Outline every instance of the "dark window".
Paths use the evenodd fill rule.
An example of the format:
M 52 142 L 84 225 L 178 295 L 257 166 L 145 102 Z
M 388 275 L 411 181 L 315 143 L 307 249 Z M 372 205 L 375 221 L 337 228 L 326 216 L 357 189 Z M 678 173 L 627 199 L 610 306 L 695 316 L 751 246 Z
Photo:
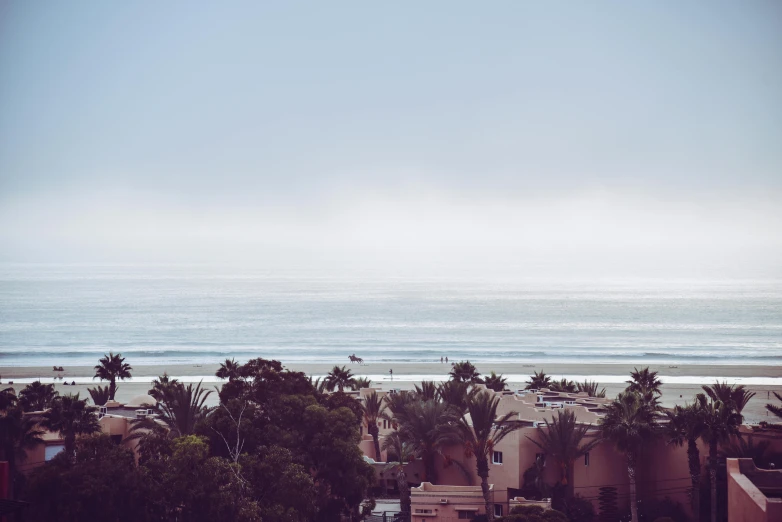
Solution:
M 475 512 L 471 511 L 458 511 L 458 519 L 462 519 L 471 520 L 475 517 Z
M 494 504 L 494 516 L 497 517 L 501 517 L 503 514 L 503 506 L 500 504 Z
M 590 456 L 589 452 L 588 452 L 584 454 L 584 464 L 585 466 L 589 466 L 590 460 Z
M 502 452 L 497 451 L 493 451 L 493 455 L 492 462 L 495 464 L 502 464 L 503 462 L 503 456 Z

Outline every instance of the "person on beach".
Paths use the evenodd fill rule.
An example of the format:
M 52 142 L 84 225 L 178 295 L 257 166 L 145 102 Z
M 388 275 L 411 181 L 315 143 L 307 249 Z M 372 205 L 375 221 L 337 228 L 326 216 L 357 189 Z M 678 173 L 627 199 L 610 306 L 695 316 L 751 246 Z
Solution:
M 441 365 L 443 362 L 443 358 L 441 355 L 440 361 Z
M 393 380 L 393 370 L 391 369 L 389 369 L 390 379 Z
M 448 363 L 448 357 L 446 356 L 445 358 L 445 362 Z

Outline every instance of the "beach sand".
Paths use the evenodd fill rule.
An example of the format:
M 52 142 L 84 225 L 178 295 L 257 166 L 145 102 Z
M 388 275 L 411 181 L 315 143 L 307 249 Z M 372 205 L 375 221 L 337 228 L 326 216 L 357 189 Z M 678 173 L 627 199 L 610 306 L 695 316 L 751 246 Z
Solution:
M 682 365 L 675 367 L 664 365 L 649 365 L 651 370 L 658 371 L 663 383 L 662 404 L 667 407 L 691 401 L 695 394 L 701 391 L 701 384 L 717 379 L 743 383 L 751 390 L 757 393 L 744 410 L 745 422 L 774 421 L 774 417 L 769 417 L 765 408 L 766 402 L 778 403 L 771 392 L 782 393 L 782 367 L 772 366 Z M 492 371 L 506 375 L 509 389 L 523 388 L 525 379 L 534 371 L 542 371 L 556 379 L 563 377 L 595 380 L 605 387 L 609 397 L 614 396 L 625 388 L 624 382 L 634 368 L 647 366 L 643 364 L 585 364 L 477 363 L 478 371 L 485 375 Z M 372 386 L 385 390 L 393 388 L 407 389 L 423 378 L 445 381 L 451 364 L 431 363 L 373 363 L 369 361 L 363 365 L 345 363 L 357 376 L 369 376 L 373 381 Z M 204 378 L 204 388 L 214 390 L 220 382 L 213 376 L 219 365 L 155 365 L 133 366 L 134 382 L 120 382 L 116 398 L 122 403 L 149 390 L 149 381 L 165 372 L 186 382 L 196 382 Z M 40 378 L 43 383 L 54 383 L 60 393 L 80 393 L 84 396 L 89 396 L 87 389 L 102 383 L 90 380 L 94 372 L 92 367 L 65 367 L 63 372 L 54 372 L 51 367 L 10 367 L 0 368 L 3 383 L 13 380 L 21 380 L 12 387 L 18 390 L 24 387 L 27 381 Z M 317 377 L 325 375 L 334 365 L 319 363 L 284 363 L 286 368 Z M 208 403 L 217 404 L 216 394 L 212 394 Z M 76 380 L 77 384 L 73 387 L 62 384 Z M 393 381 L 388 371 L 393 369 Z M 63 380 L 55 379 L 60 374 Z

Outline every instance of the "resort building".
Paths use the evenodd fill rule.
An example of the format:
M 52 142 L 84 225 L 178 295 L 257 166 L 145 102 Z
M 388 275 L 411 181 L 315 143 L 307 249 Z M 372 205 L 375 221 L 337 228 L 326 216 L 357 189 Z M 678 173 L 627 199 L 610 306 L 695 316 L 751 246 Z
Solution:
M 782 470 L 762 470 L 757 468 L 752 459 L 727 459 L 728 487 L 728 522 L 782 522 Z

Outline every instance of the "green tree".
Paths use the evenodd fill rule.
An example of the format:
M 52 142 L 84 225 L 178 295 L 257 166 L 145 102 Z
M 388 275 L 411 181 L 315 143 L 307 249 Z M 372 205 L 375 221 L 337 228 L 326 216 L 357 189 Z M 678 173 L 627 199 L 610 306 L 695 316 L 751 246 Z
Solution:
M 450 380 L 442 383 L 438 386 L 438 393 L 439 399 L 453 409 L 460 416 L 465 412 L 472 397 L 477 393 L 477 389 L 472 387 L 470 383 L 465 381 Z
M 487 388 L 492 390 L 496 392 L 500 392 L 506 390 L 507 379 L 505 379 L 502 375 L 498 375 L 493 371 L 491 371 L 490 375 L 486 377 L 484 383 Z
M 661 395 L 660 386 L 663 384 L 661 380 L 657 378 L 658 372 L 654 371 L 650 371 L 648 367 L 645 368 L 639 371 L 636 367 L 631 374 L 631 379 L 625 382 L 628 384 L 626 392 L 640 393 L 643 396 L 650 392 L 655 395 Z
M 0 410 L 0 461 L 7 461 L 9 465 L 9 474 L 11 489 L 10 493 L 12 498 L 16 497 L 17 489 L 16 484 L 19 478 L 17 464 L 22 462 L 26 459 L 28 450 L 32 449 L 37 445 L 43 443 L 42 435 L 45 433 L 38 427 L 39 417 L 25 414 L 22 407 L 16 403 L 15 396 L 11 395 L 4 401 Z
M 152 501 L 156 494 L 153 482 L 146 484 L 136 467 L 132 452 L 113 443 L 108 435 L 95 435 L 81 438 L 76 443 L 73 459 L 62 453 L 32 472 L 27 483 L 25 498 L 31 503 L 25 515 L 27 522 L 80 522 L 86 520 L 121 522 L 134 522 L 140 520 L 164 520 L 160 512 L 156 512 Z
M 656 418 L 657 412 L 647 399 L 649 394 L 645 396 L 634 392 L 625 392 L 620 394 L 614 402 L 607 406 L 606 415 L 600 419 L 601 437 L 611 443 L 626 457 L 630 494 L 630 502 L 632 522 L 639 522 L 636 490 L 636 477 L 638 462 L 643 445 L 653 438 L 656 433 Z
M 526 383 L 527 384 L 526 389 L 537 389 L 548 388 L 551 383 L 551 377 L 546 375 L 542 370 L 539 374 L 536 370 Z
M 575 393 L 577 389 L 577 385 L 572 381 L 563 378 L 559 381 L 555 381 L 548 387 L 553 391 L 561 392 L 566 393 Z
M 461 361 L 454 364 L 449 374 L 451 380 L 470 383 L 472 384 L 477 383 L 482 383 L 479 373 L 474 365 L 468 360 L 466 361 Z
M 371 380 L 365 377 L 358 377 L 354 379 L 354 389 L 370 388 L 371 384 Z
M 346 387 L 352 389 L 355 385 L 354 375 L 352 374 L 351 370 L 344 367 L 334 366 L 332 370 L 328 374 L 325 380 L 327 391 L 333 391 L 337 388 L 341 393 Z
M 54 384 L 43 384 L 39 381 L 34 381 L 19 392 L 19 406 L 26 412 L 42 411 L 49 408 L 55 397 L 59 395 L 54 389 Z
M 152 381 L 152 388 L 148 392 L 149 395 L 159 402 L 174 388 L 179 385 L 178 379 L 171 379 L 165 371 L 162 375 Z
M 415 401 L 408 403 L 405 407 L 405 414 L 400 420 L 399 431 L 402 438 L 423 462 L 425 475 L 423 480 L 437 484 L 437 478 L 435 464 L 435 458 L 446 445 L 457 444 L 462 440 L 457 426 L 460 416 L 453 408 L 442 402 L 430 400 L 431 401 Z
M 409 515 L 411 512 L 411 496 L 410 489 L 405 470 L 406 464 L 412 461 L 415 456 L 409 444 L 405 443 L 398 432 L 395 431 L 383 440 L 383 447 L 387 452 L 389 456 L 389 461 L 385 469 L 393 471 L 396 475 L 397 486 L 400 493 L 400 497 L 401 511 Z
M 114 400 L 117 387 L 116 382 L 117 379 L 123 380 L 131 377 L 131 373 L 132 367 L 128 364 L 124 362 L 125 358 L 121 357 L 121 354 L 114 354 L 111 352 L 99 360 L 99 364 L 94 367 L 96 372 L 93 378 L 97 378 L 109 381 L 109 399 Z
M 221 363 L 219 368 L 215 374 L 217 378 L 232 380 L 236 379 L 240 377 L 241 364 L 237 363 L 233 357 L 232 359 L 226 359 L 224 363 Z
M 385 408 L 383 399 L 374 392 L 366 396 L 363 408 L 363 417 L 370 435 L 372 436 L 375 450 L 375 459 L 378 463 L 382 461 L 382 456 L 380 448 L 378 422 L 382 415 Z
M 711 509 L 711 522 L 716 522 L 717 518 L 717 469 L 718 447 L 720 443 L 729 442 L 731 435 L 738 435 L 743 416 L 735 411 L 735 406 L 731 403 L 725 403 L 719 400 L 708 399 L 704 394 L 699 394 L 695 397 L 702 412 L 703 426 L 701 433 L 701 439 L 709 448 L 709 466 L 711 491 L 710 495 Z
M 782 419 L 782 407 L 772 404 L 766 404 L 766 409 L 777 417 Z M 775 396 L 777 400 L 782 401 L 782 396 L 776 392 L 772 392 Z
M 673 410 L 665 410 L 666 421 L 663 432 L 665 438 L 668 444 L 679 446 L 687 445 L 688 466 L 692 485 L 692 496 L 694 520 L 700 521 L 700 486 L 701 470 L 700 455 L 697 442 L 701 435 L 704 428 L 703 417 L 703 412 L 700 408 L 700 403 L 696 401 L 696 403 L 685 406 L 675 406 Z
M 703 385 L 702 389 L 712 401 L 720 401 L 726 404 L 732 404 L 736 412 L 740 414 L 750 399 L 757 394 L 748 390 L 742 385 L 730 385 L 726 382 L 721 383 L 718 381 L 710 386 Z
M 592 425 L 588 424 L 578 424 L 575 415 L 570 409 L 558 411 L 551 421 L 545 420 L 547 429 L 539 431 L 540 442 L 532 438 L 527 437 L 546 454 L 554 458 L 560 464 L 560 484 L 566 486 L 566 496 L 569 500 L 573 495 L 573 468 L 575 461 L 591 451 L 599 442 L 599 437 L 587 442 L 585 438 Z
M 65 452 L 69 457 L 73 456 L 75 447 L 76 437 L 80 435 L 89 435 L 100 431 L 100 426 L 96 412 L 98 408 L 88 405 L 86 399 L 80 399 L 80 394 L 66 394 L 56 398 L 52 403 L 51 409 L 43 414 L 42 426 L 51 431 L 56 432 L 64 439 Z
M 489 459 L 495 447 L 506 437 L 511 433 L 521 428 L 521 424 L 512 420 L 519 413 L 511 411 L 498 418 L 497 413 L 497 408 L 500 402 L 500 398 L 484 390 L 473 397 L 468 404 L 469 421 L 465 418 L 461 419 L 461 434 L 467 456 L 475 455 L 476 461 L 476 471 L 481 480 L 481 486 L 488 520 L 492 520 L 494 514 L 488 480 L 489 474 Z

